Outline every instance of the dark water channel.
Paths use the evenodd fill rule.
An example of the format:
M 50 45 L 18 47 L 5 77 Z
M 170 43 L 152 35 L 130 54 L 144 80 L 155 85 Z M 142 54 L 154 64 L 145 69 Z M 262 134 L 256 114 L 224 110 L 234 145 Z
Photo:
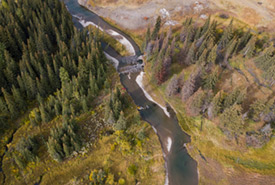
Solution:
M 139 111 L 140 112 L 142 119 L 151 124 L 158 136 L 162 147 L 164 158 L 166 162 L 165 167 L 166 167 L 167 179 L 166 184 L 175 185 L 194 185 L 198 184 L 198 180 L 197 165 L 196 161 L 192 159 L 185 148 L 184 144 L 190 142 L 190 136 L 183 132 L 179 125 L 175 114 L 173 110 L 168 108 L 170 118 L 165 114 L 162 108 L 147 99 L 143 91 L 136 82 L 136 77 L 140 74 L 136 73 L 132 73 L 130 78 L 126 75 L 120 75 L 121 79 L 121 82 L 133 99 L 136 105 L 143 107 L 150 107 Z M 124 36 L 133 46 L 137 55 L 141 55 L 138 45 L 126 34 L 110 25 L 94 13 L 80 6 L 76 0 L 64 0 L 67 7 L 73 18 L 76 27 L 80 29 L 83 27 L 79 22 L 79 20 L 84 20 L 87 22 L 93 22 L 93 24 L 99 25 L 102 29 L 107 30 L 111 29 Z M 103 42 L 103 46 L 106 53 L 120 61 L 121 57 L 114 49 L 107 47 Z

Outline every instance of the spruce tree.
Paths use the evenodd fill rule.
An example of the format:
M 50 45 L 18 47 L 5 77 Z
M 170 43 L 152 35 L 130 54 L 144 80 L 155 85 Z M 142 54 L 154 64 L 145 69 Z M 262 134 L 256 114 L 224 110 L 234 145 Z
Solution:
M 17 116 L 18 116 L 18 109 L 14 100 L 12 96 L 3 88 L 1 89 L 6 103 L 10 114 L 11 114 L 11 117 L 14 118 Z
M 150 42 L 151 38 L 151 31 L 149 26 L 147 29 L 145 40 L 144 51 L 147 47 L 149 42 Z
M 157 37 L 160 29 L 161 23 L 161 18 L 159 15 L 158 18 L 157 18 L 155 26 L 153 31 L 151 37 L 152 40 L 156 40 Z
M 247 58 L 251 58 L 254 54 L 256 39 L 256 37 L 252 37 L 246 45 L 242 50 L 241 52 L 243 55 L 244 56 Z
M 194 63 L 195 61 L 195 48 L 196 50 L 195 42 L 193 42 L 189 49 L 189 51 L 188 51 L 186 59 L 185 58 L 186 62 L 185 63 L 189 65 Z
M 220 121 L 223 126 L 231 131 L 235 134 L 241 133 L 240 132 L 243 125 L 242 124 L 242 107 L 239 105 L 236 104 L 226 109 L 220 117 Z
M 15 86 L 12 86 L 12 93 L 14 101 L 18 106 L 19 109 L 22 110 L 26 107 L 26 103 L 23 96 L 21 94 L 18 88 L 15 88 Z
M 215 63 L 217 56 L 217 45 L 215 45 L 211 50 L 207 58 L 207 63 L 210 63 L 215 64 Z
M 193 75 L 191 75 L 188 80 L 187 80 L 182 88 L 182 92 L 181 93 L 182 97 L 182 101 L 184 101 L 185 102 L 188 98 L 189 100 L 190 95 L 191 97 L 195 91 L 196 86 L 195 82 L 196 84 L 195 76 Z
M 126 120 L 124 116 L 124 114 L 121 110 L 120 115 L 118 121 L 116 122 L 114 127 L 115 127 L 116 130 L 125 130 L 127 128 L 127 124 Z
M 212 72 L 213 73 L 207 74 L 205 73 L 203 77 L 203 87 L 206 89 L 214 89 L 216 84 L 218 80 L 218 73 L 217 69 Z
M 260 115 L 263 114 L 267 107 L 266 105 L 266 101 L 261 99 L 254 101 L 250 106 L 249 113 L 249 117 L 255 121 L 259 121 L 260 119 Z
M 178 79 L 176 74 L 174 74 L 168 85 L 166 89 L 166 95 L 168 96 L 172 96 L 178 93 L 179 91 L 179 86 Z

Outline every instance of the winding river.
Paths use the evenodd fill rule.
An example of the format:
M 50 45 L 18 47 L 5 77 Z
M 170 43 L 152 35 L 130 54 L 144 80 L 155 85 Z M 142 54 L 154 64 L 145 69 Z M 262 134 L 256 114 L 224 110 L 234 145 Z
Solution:
M 174 185 L 194 185 L 198 184 L 198 178 L 197 165 L 196 161 L 191 158 L 184 144 L 190 142 L 190 136 L 183 132 L 180 126 L 173 110 L 169 108 L 167 109 L 156 104 L 142 87 L 142 80 L 143 72 L 139 73 L 132 73 L 129 75 L 120 75 L 121 82 L 133 99 L 136 105 L 143 107 L 150 107 L 140 111 L 140 116 L 152 126 L 159 138 L 162 147 L 163 155 L 165 161 L 166 179 L 165 184 Z M 77 0 L 64 0 L 67 7 L 73 18 L 73 21 L 76 27 L 80 29 L 84 26 L 92 25 L 95 26 L 118 39 L 127 48 L 129 52 L 137 56 L 141 55 L 138 45 L 127 35 L 118 29 L 110 25 L 94 13 L 86 9 L 78 4 Z M 115 50 L 109 47 L 104 47 L 104 43 L 103 45 L 107 58 L 116 61 L 118 66 L 122 58 Z

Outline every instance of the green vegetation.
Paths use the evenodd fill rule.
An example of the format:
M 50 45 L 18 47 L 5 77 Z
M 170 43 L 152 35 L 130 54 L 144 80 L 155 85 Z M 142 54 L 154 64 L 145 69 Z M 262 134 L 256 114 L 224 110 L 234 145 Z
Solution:
M 145 69 L 146 75 L 144 83 L 147 90 L 155 100 L 164 105 L 167 101 L 176 112 L 181 128 L 192 136 L 190 147 L 187 147 L 190 154 L 199 162 L 200 182 L 206 184 L 210 183 L 209 179 L 222 179 L 221 184 L 229 184 L 230 178 L 233 182 L 238 182 L 237 174 L 249 175 L 255 173 L 262 175 L 268 183 L 271 177 L 266 175 L 274 175 L 275 161 L 270 155 L 274 152 L 274 126 L 275 121 L 274 96 L 273 74 L 272 69 L 275 53 L 275 48 L 269 40 L 256 33 L 240 29 L 232 21 L 227 25 L 218 25 L 216 21 L 209 18 L 202 26 L 191 19 L 187 18 L 182 27 L 174 29 L 171 34 L 171 29 L 162 28 L 156 40 L 151 38 L 146 47 L 146 55 L 147 59 Z M 172 60 L 169 65 L 165 64 L 164 51 L 170 51 L 166 48 L 176 48 L 169 55 Z M 220 170 L 223 174 L 214 175 Z M 159 66 L 166 68 L 161 71 Z M 228 176 L 228 170 L 232 175 Z M 205 156 L 205 161 L 201 156 Z
M 171 29 L 166 32 L 159 33 L 159 25 L 162 20 L 158 19 L 151 37 L 148 37 L 149 27 L 146 35 L 147 43 L 146 47 L 147 55 L 147 62 L 153 72 L 151 78 L 153 83 L 160 85 L 166 82 L 169 77 L 173 75 L 173 77 L 166 87 L 166 95 L 171 96 L 181 96 L 183 102 L 188 104 L 187 111 L 192 112 L 196 115 L 198 113 L 203 114 L 207 112 L 206 118 L 213 119 L 219 116 L 221 129 L 234 132 L 238 131 L 241 132 L 246 130 L 247 125 L 242 124 L 250 119 L 244 113 L 250 110 L 253 111 L 252 101 L 247 96 L 248 89 L 253 87 L 243 83 L 234 86 L 230 89 L 221 85 L 222 81 L 225 77 L 224 73 L 233 73 L 234 69 L 229 64 L 232 58 L 236 58 L 241 56 L 247 60 L 252 58 L 262 71 L 263 77 L 269 78 L 262 78 L 264 83 L 272 90 L 273 85 L 272 77 L 273 73 L 271 69 L 273 65 L 272 61 L 275 54 L 275 48 L 269 42 L 258 39 L 256 35 L 249 32 L 234 28 L 232 19 L 228 26 L 224 28 L 217 25 L 215 20 L 211 22 L 209 17 L 201 27 L 196 26 L 191 19 L 186 19 L 178 36 L 172 33 Z M 273 124 L 275 119 L 274 106 L 274 95 L 268 91 L 266 101 L 272 101 L 266 109 L 259 112 L 266 123 Z M 181 77 L 174 76 L 172 69 L 172 65 L 176 65 L 183 71 L 179 74 L 184 74 L 187 68 L 192 67 L 192 72 L 187 79 L 183 81 Z M 172 52 L 171 48 L 175 48 L 177 44 L 178 51 Z M 240 69 L 236 69 L 239 73 L 244 74 Z M 245 62 L 240 59 L 239 62 Z M 270 117 L 266 120 L 264 117 Z M 253 98 L 258 100 L 258 97 Z M 233 82 L 231 79 L 231 86 Z M 264 66 L 270 66 L 269 68 Z
M 149 125 L 141 121 L 137 110 L 130 98 L 118 83 L 119 77 L 108 63 L 100 44 L 101 39 L 107 42 L 115 48 L 120 47 L 123 53 L 124 49 L 111 38 L 95 30 L 90 29 L 76 30 L 73 26 L 71 17 L 63 3 L 57 0 L 31 0 L 23 1 L 3 0 L 0 10 L 0 106 L 1 164 L 0 181 L 6 184 L 35 184 L 41 180 L 41 184 L 68 184 L 75 182 L 81 184 L 134 184 L 136 179 L 142 183 L 155 182 L 162 184 L 164 180 L 163 160 L 160 146 L 156 146 L 158 139 Z

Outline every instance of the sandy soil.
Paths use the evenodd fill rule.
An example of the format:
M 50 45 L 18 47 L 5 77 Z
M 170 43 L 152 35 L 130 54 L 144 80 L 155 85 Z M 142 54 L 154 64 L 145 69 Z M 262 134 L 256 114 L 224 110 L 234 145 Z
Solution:
M 147 27 L 148 24 L 154 24 L 156 18 L 159 14 L 166 21 L 166 25 L 170 25 L 179 24 L 185 15 L 194 15 L 199 17 L 202 19 L 206 19 L 209 14 L 221 13 L 226 13 L 232 16 L 236 17 L 244 22 L 249 24 L 254 27 L 271 30 L 275 27 L 275 0 L 133 0 L 129 1 L 125 0 L 104 0 L 100 1 L 96 0 L 78 0 L 80 4 L 85 6 L 101 16 L 110 18 L 125 29 L 135 30 Z

